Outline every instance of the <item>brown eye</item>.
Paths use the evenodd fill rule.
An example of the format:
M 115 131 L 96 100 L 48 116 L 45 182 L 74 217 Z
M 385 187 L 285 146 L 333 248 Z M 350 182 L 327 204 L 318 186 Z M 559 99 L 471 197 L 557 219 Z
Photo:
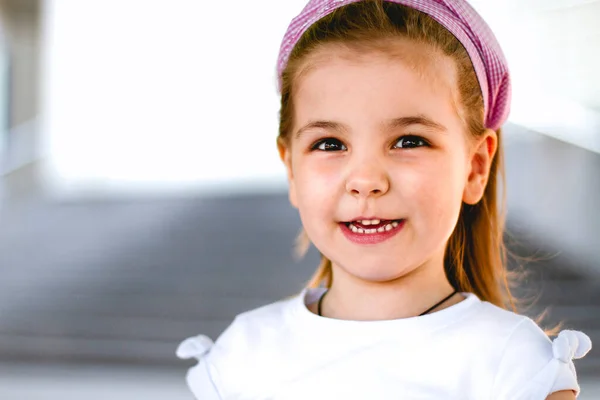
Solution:
M 323 139 L 315 143 L 311 148 L 311 150 L 326 151 L 328 152 L 333 151 L 343 151 L 347 150 L 346 146 L 339 140 L 334 138 L 326 138 L 328 139 Z
M 396 143 L 395 148 L 409 149 L 414 148 L 429 146 L 429 143 L 424 139 L 418 136 L 404 136 L 399 139 Z

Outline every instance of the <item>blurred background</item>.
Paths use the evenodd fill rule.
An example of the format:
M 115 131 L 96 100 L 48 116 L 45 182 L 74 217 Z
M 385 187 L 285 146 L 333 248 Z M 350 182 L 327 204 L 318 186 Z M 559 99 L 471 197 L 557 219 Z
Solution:
M 278 105 L 274 68 L 280 41 L 289 21 L 301 10 L 306 0 L 274 1 L 260 4 L 239 0 L 224 2 L 192 0 L 0 0 L 0 400 L 77 399 L 193 399 L 184 382 L 185 371 L 192 363 L 174 357 L 179 341 L 202 332 L 216 338 L 236 314 L 298 292 L 318 263 L 314 250 L 301 262 L 294 261 L 291 248 L 301 224 L 295 211 L 287 204 L 285 176 L 275 150 Z M 512 267 L 527 270 L 528 277 L 520 281 L 519 295 L 536 301 L 522 312 L 535 317 L 547 309 L 547 327 L 561 321 L 565 328 L 584 330 L 600 347 L 600 27 L 600 0 L 482 0 L 472 2 L 494 29 L 505 50 L 514 78 L 514 100 L 510 123 L 505 128 L 509 214 L 507 236 L 511 251 L 525 258 L 512 261 Z M 584 399 L 600 399 L 600 353 L 596 349 L 577 363 Z

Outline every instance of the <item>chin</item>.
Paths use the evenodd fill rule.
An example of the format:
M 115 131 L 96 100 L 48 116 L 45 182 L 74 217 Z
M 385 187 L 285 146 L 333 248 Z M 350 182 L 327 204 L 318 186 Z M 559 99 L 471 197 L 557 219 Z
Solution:
M 380 266 L 368 266 L 363 265 L 360 269 L 339 267 L 346 273 L 363 281 L 377 283 L 383 283 L 396 280 L 410 273 L 413 269 L 408 268 L 404 269 L 398 269 L 396 268 L 393 270 L 381 268 Z

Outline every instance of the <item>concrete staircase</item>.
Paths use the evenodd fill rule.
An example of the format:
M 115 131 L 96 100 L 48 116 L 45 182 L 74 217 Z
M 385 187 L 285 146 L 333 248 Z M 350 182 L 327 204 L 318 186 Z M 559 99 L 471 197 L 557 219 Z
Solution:
M 313 251 L 303 262 L 295 263 L 292 258 L 292 245 L 300 224 L 296 212 L 290 208 L 285 195 L 198 200 L 157 200 L 141 202 L 95 202 L 64 204 L 33 203 L 15 208 L 0 216 L 0 263 L 2 270 L 0 284 L 0 360 L 142 363 L 165 365 L 181 365 L 174 352 L 179 340 L 201 332 L 216 337 L 238 313 L 287 296 L 299 290 L 317 264 L 317 256 Z M 579 274 L 559 257 L 552 260 L 528 265 L 530 276 L 517 291 L 520 297 L 539 297 L 535 307 L 524 312 L 536 317 L 546 306 L 552 306 L 547 323 L 563 321 L 566 327 L 584 330 L 596 343 L 600 342 L 600 281 Z M 600 376 L 600 357 L 591 355 L 577 363 L 581 375 Z

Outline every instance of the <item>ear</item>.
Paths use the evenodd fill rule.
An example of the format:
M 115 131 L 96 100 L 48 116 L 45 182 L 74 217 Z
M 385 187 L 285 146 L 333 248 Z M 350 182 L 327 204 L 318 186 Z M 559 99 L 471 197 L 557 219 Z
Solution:
M 293 207 L 297 208 L 297 201 L 295 184 L 292 165 L 291 150 L 290 146 L 284 142 L 284 140 L 278 137 L 277 141 L 277 145 L 280 157 L 286 169 L 287 177 L 289 185 L 289 200 Z
M 497 133 L 493 130 L 487 128 L 483 135 L 477 138 L 472 148 L 469 158 L 469 173 L 463 196 L 463 201 L 468 204 L 473 205 L 479 202 L 483 197 L 487 183 L 488 183 L 490 170 L 493 159 L 497 151 L 498 141 Z

